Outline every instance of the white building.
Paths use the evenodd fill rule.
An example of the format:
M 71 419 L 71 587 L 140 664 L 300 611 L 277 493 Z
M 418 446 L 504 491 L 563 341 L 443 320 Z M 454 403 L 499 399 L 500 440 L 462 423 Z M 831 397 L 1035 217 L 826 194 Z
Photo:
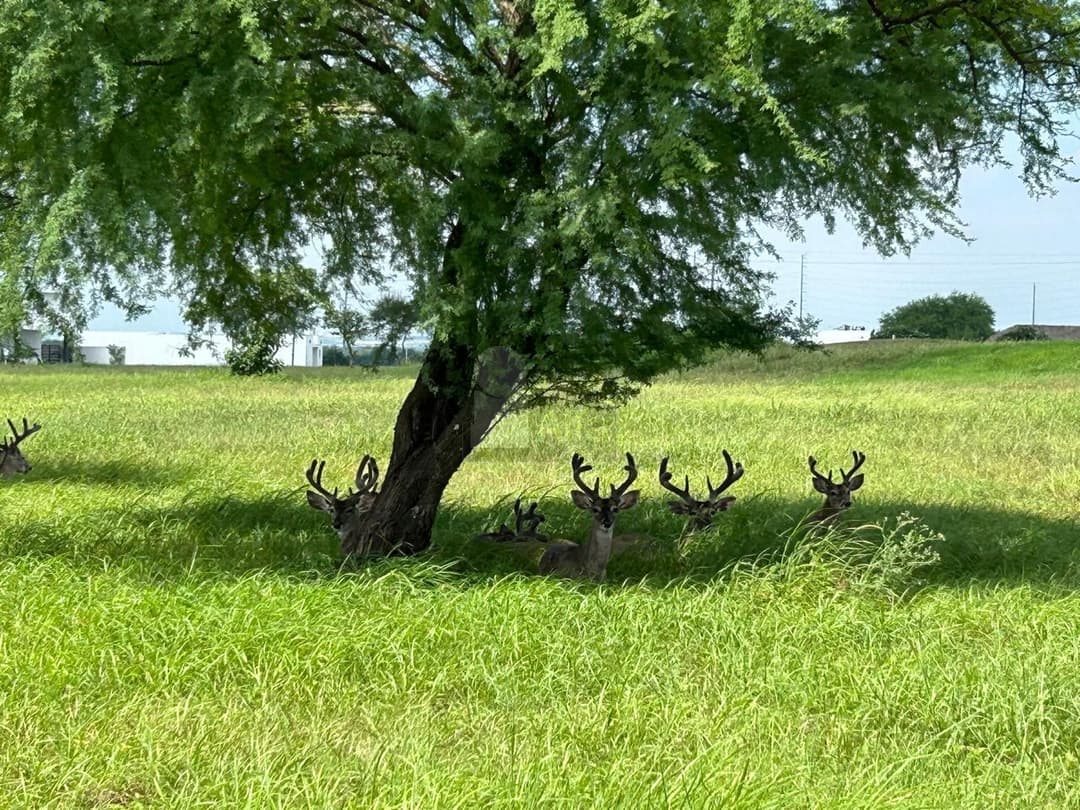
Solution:
M 824 345 L 865 341 L 870 340 L 871 330 L 864 326 L 854 326 L 846 324 L 835 328 L 817 331 L 816 342 Z
M 91 330 L 81 334 L 77 350 L 85 363 L 107 365 L 112 361 L 110 346 L 122 349 L 124 365 L 199 366 L 224 365 L 224 352 L 230 348 L 230 342 L 222 336 L 217 336 L 210 341 L 210 345 L 193 350 L 189 356 L 184 352 L 188 346 L 186 333 L 111 330 Z M 289 337 L 274 355 L 284 366 L 322 367 L 322 346 L 321 337 L 313 332 L 307 335 Z M 44 343 L 51 343 L 48 324 L 38 318 L 31 318 L 20 328 L 20 339 L 35 355 L 31 362 L 41 362 Z M 45 294 L 48 305 L 55 305 L 60 297 L 54 291 Z
M 87 364 L 109 364 L 111 357 L 109 347 L 114 346 L 123 350 L 123 364 L 128 365 L 178 366 L 211 366 L 224 365 L 224 354 L 232 344 L 223 336 L 214 337 L 208 346 L 202 346 L 187 354 L 187 335 L 183 333 L 165 332 L 104 331 L 88 331 L 82 334 L 79 349 Z M 287 366 L 322 367 L 322 346 L 320 337 L 313 333 L 288 339 L 276 353 L 275 358 Z
M 47 324 L 40 318 L 34 316 L 29 318 L 20 330 L 20 342 L 33 352 L 37 362 L 40 362 L 42 345 L 47 328 Z M 59 296 L 56 292 L 44 292 L 43 296 L 49 305 L 54 305 L 58 302 Z

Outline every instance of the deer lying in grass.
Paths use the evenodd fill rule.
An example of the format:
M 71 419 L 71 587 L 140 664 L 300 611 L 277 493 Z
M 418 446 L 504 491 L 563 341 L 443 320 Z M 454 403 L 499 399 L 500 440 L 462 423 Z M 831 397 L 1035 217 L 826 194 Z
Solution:
M 23 420 L 23 428 L 21 433 L 10 419 L 7 419 L 7 423 L 11 430 L 13 438 L 10 442 L 6 435 L 0 445 L 0 477 L 9 477 L 19 474 L 25 474 L 31 470 L 31 466 L 19 448 L 19 444 L 24 440 L 41 429 L 39 424 L 30 425 L 24 416 Z
M 476 539 L 498 542 L 529 542 L 546 543 L 551 539 L 547 536 L 538 532 L 538 526 L 546 520 L 545 516 L 537 512 L 538 504 L 534 501 L 525 512 L 521 508 L 521 499 L 517 498 L 513 504 L 514 527 L 512 530 L 504 521 L 497 530 L 477 535 Z
M 741 463 L 734 462 L 726 449 L 722 452 L 727 468 L 726 478 L 717 487 L 713 487 L 711 480 L 707 477 L 708 496 L 701 500 L 693 498 L 690 492 L 689 477 L 685 476 L 683 489 L 679 489 L 672 484 L 672 473 L 667 469 L 668 457 L 662 459 L 659 471 L 659 481 L 662 487 L 678 496 L 680 501 L 668 501 L 668 507 L 673 513 L 687 516 L 690 520 L 689 527 L 691 531 L 708 530 L 716 513 L 728 510 L 736 500 L 735 496 L 720 497 L 724 491 L 742 477 L 744 469 Z
M 590 487 L 582 480 L 582 474 L 592 469 L 591 465 L 584 464 L 584 458 L 575 452 L 571 461 L 574 480 L 579 489 L 571 491 L 571 499 L 577 507 L 591 513 L 593 520 L 588 540 L 580 544 L 568 542 L 550 546 L 539 560 L 540 573 L 571 577 L 588 577 L 598 581 L 604 579 L 607 564 L 620 538 L 614 538 L 613 531 L 617 514 L 632 507 L 638 502 L 640 490 L 627 490 L 637 477 L 637 469 L 632 455 L 627 452 L 626 479 L 617 487 L 612 483 L 610 497 L 600 497 L 600 478 Z
M 345 498 L 338 497 L 338 489 L 329 492 L 322 484 L 322 476 L 326 462 L 313 459 L 306 473 L 307 480 L 314 490 L 307 491 L 307 501 L 313 509 L 327 512 L 331 517 L 333 528 L 343 542 L 351 525 L 356 518 L 370 510 L 378 494 L 376 489 L 379 476 L 378 466 L 373 457 L 365 455 L 359 464 L 355 478 L 356 492 L 351 487 Z
M 835 522 L 842 511 L 850 507 L 852 502 L 851 493 L 860 488 L 864 482 L 864 474 L 854 475 L 866 460 L 865 455 L 857 451 L 853 451 L 854 466 L 847 472 L 840 468 L 841 481 L 833 482 L 831 469 L 826 477 L 816 470 L 816 459 L 811 455 L 808 460 L 814 488 L 825 496 L 825 504 L 807 518 L 806 523 L 818 526 L 826 526 Z

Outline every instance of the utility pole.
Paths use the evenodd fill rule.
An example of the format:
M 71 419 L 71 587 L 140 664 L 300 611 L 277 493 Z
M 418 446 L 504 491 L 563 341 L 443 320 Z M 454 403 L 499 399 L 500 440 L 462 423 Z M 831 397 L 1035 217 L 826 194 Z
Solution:
M 1035 317 L 1036 295 L 1036 283 L 1032 283 L 1032 306 L 1031 323 L 1034 327 L 1035 323 Z
M 806 254 L 802 253 L 800 260 L 800 279 L 799 302 L 799 319 L 802 320 L 803 314 L 803 303 L 805 284 L 805 262 Z

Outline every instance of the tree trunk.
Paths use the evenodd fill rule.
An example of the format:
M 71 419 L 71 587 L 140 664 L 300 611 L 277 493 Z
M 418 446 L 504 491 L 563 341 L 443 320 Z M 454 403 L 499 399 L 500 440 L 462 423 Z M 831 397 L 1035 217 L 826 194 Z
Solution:
M 397 417 L 392 454 L 378 498 L 363 520 L 341 541 L 344 555 L 411 555 L 425 550 L 431 543 L 431 534 L 441 497 L 452 476 L 485 434 L 520 380 L 521 367 L 510 352 L 501 349 L 476 360 L 470 346 L 435 341 L 429 349 L 414 386 L 403 403 Z

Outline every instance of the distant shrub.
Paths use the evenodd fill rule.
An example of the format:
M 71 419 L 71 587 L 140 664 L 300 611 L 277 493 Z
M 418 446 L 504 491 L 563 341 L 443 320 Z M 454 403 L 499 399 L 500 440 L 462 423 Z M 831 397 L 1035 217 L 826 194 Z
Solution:
M 278 373 L 282 368 L 284 364 L 275 358 L 277 347 L 266 343 L 257 342 L 231 348 L 224 353 L 224 358 L 232 373 L 239 376 L 255 376 Z
M 872 335 L 876 338 L 921 338 L 983 341 L 993 333 L 994 312 L 987 302 L 978 295 L 954 292 L 948 296 L 930 296 L 910 302 L 881 316 L 879 329 Z
M 109 355 L 109 361 L 110 365 L 124 365 L 126 357 L 126 348 L 115 344 L 111 344 L 107 347 Z
M 1011 341 L 1041 341 L 1050 339 L 1046 333 L 1032 325 L 1020 325 L 1012 328 L 1003 333 L 998 340 Z
M 907 512 L 903 512 L 891 521 L 887 519 L 881 523 L 852 526 L 839 525 L 831 527 L 822 535 L 810 535 L 794 543 L 776 573 L 785 578 L 814 580 L 815 571 L 820 579 L 895 598 L 900 598 L 925 584 L 923 573 L 940 562 L 939 548 L 944 542 L 944 536 Z M 793 540 L 804 527 L 799 527 L 792 533 Z

